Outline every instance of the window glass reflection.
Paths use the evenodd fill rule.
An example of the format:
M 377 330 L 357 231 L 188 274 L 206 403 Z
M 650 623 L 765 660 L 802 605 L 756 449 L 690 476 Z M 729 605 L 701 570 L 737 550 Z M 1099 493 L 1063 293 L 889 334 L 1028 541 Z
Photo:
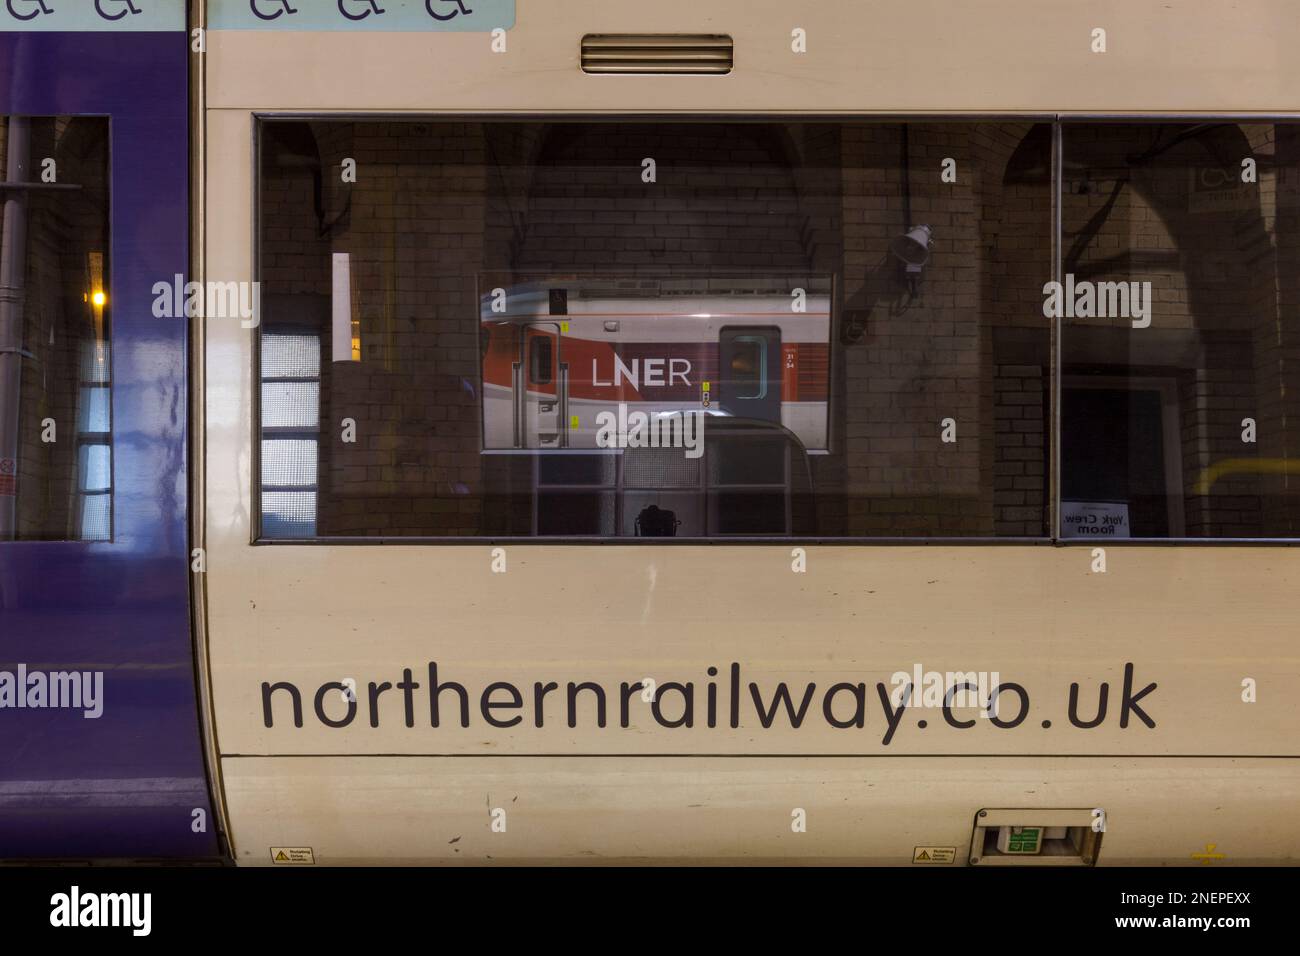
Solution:
M 264 441 L 317 441 L 313 482 L 281 486 L 289 449 L 263 446 L 262 533 L 268 537 L 886 537 L 1046 535 L 1050 324 L 1042 312 L 1041 284 L 1052 274 L 1051 130 L 1028 123 L 483 123 L 266 121 L 260 126 L 259 241 L 263 298 L 261 417 Z M 332 361 L 296 368 L 285 355 L 292 336 L 311 338 Z M 346 157 L 359 164 L 355 183 L 333 173 Z M 643 181 L 641 159 L 656 156 L 656 182 Z M 956 181 L 940 176 L 947 157 L 956 162 Z
M 1294 537 L 1300 530 L 1300 364 L 1300 307 L 1295 280 L 1300 230 L 1300 143 L 1295 126 L 1267 124 L 1067 124 L 1064 128 L 1062 343 L 1061 477 L 1062 534 L 1072 538 L 1233 538 Z
M 0 116 L 0 509 L 0 540 L 110 540 L 112 536 L 111 287 L 109 252 L 108 122 L 105 118 Z

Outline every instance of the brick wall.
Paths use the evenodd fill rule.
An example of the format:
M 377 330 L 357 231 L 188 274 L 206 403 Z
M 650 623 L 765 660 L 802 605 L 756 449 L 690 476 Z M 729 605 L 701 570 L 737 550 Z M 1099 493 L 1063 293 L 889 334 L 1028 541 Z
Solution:
M 844 235 L 846 303 L 864 313 L 865 333 L 843 348 L 847 470 L 851 534 L 996 534 L 1014 522 L 1027 533 L 1042 534 L 1042 500 L 1035 516 L 1027 499 L 1015 506 L 997 495 L 996 464 L 1006 458 L 996 436 L 995 397 L 999 392 L 993 330 L 1013 327 L 1042 334 L 1038 361 L 1046 365 L 1046 320 L 1042 317 L 1040 287 L 1051 266 L 1041 241 L 1050 228 L 1050 197 L 1046 181 L 1019 183 L 1005 181 L 1009 160 L 1022 145 L 1046 169 L 1048 140 L 1030 137 L 1030 125 L 969 127 L 947 124 L 915 124 L 907 130 L 912 218 L 908 223 L 901 162 L 903 127 L 851 127 L 845 131 Z M 889 242 L 911 225 L 931 225 L 934 245 L 915 300 L 901 289 L 898 263 L 889 256 Z M 1046 453 L 1040 433 L 1033 448 L 1026 433 L 1018 452 L 1043 463 Z M 955 419 L 957 442 L 941 442 L 941 422 Z M 944 159 L 956 160 L 956 183 L 944 182 L 940 175 Z

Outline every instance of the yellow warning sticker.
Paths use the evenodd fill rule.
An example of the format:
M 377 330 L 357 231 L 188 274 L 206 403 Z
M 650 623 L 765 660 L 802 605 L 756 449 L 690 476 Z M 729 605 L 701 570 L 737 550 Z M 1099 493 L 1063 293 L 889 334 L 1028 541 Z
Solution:
M 956 847 L 928 846 L 916 846 L 912 860 L 913 864 L 950 864 L 955 862 Z
M 560 323 L 560 329 L 561 333 L 567 334 L 569 331 L 569 323 L 566 321 Z
M 314 855 L 311 847 L 271 847 L 270 852 L 273 863 L 281 865 L 314 865 Z

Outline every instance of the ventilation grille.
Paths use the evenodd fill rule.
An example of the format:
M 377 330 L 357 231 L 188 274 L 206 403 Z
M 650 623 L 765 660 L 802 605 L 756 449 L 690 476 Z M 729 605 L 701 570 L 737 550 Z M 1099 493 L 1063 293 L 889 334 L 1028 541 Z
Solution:
M 689 74 L 718 75 L 730 73 L 733 65 L 733 42 L 731 37 L 723 35 L 699 35 L 666 34 L 662 35 L 586 35 L 582 41 L 582 68 L 584 72 L 598 74 Z

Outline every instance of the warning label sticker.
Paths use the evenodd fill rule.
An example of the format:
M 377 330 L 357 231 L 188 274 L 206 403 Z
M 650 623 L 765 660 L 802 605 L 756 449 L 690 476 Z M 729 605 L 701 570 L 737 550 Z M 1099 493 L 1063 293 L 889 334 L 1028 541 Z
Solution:
M 311 847 L 271 847 L 270 852 L 273 863 L 283 865 L 314 865 L 314 855 Z
M 950 864 L 955 861 L 956 847 L 928 846 L 916 846 L 914 850 L 912 862 L 916 864 Z

